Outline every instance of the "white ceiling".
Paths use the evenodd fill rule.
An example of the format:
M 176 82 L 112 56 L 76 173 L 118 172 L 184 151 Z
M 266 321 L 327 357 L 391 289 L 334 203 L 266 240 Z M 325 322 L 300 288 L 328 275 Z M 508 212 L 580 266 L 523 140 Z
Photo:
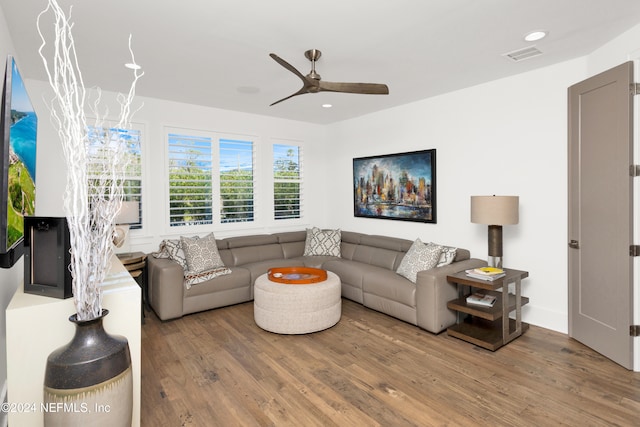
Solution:
M 122 65 L 129 61 L 128 38 L 132 33 L 136 61 L 144 67 L 145 75 L 139 82 L 138 95 L 321 124 L 336 122 L 585 55 L 640 22 L 640 0 L 325 0 L 318 2 L 290 0 L 58 0 L 66 11 L 72 3 L 73 33 L 86 86 L 99 86 L 104 90 L 127 91 L 132 73 Z M 47 0 L 0 0 L 17 53 L 18 64 L 25 78 L 46 80 L 41 60 L 37 53 L 40 41 L 36 28 L 36 16 L 46 7 Z M 268 53 L 275 53 L 305 74 L 311 69 L 303 51 L 313 48 L 323 52 L 316 69 L 326 81 L 387 83 L 390 95 L 360 95 L 323 92 L 298 96 L 272 107 L 270 103 L 296 92 L 301 86 L 301 81 L 270 58 Z M 504 57 L 504 53 L 533 45 L 544 54 L 518 63 Z M 533 29 L 548 29 L 549 37 L 534 43 L 524 42 L 523 35 Z M 323 103 L 333 103 L 332 109 L 320 108 Z M 46 22 L 53 21 L 49 13 Z

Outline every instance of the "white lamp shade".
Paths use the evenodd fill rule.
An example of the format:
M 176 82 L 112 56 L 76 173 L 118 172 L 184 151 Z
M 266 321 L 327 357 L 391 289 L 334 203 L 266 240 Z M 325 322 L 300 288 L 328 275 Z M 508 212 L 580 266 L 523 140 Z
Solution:
M 135 201 L 123 201 L 120 210 L 115 219 L 115 224 L 136 224 L 140 222 L 139 211 L 139 202 Z
M 506 225 L 517 224 L 519 221 L 519 196 L 494 196 L 471 196 L 471 222 L 475 223 L 491 225 Z

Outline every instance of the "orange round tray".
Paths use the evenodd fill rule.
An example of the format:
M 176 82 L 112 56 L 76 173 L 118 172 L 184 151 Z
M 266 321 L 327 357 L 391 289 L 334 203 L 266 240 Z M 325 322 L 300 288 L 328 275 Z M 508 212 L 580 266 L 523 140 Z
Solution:
M 268 276 L 269 280 L 274 282 L 293 285 L 318 283 L 327 279 L 327 272 L 321 269 L 306 267 L 284 267 L 280 268 L 273 268 L 268 271 Z

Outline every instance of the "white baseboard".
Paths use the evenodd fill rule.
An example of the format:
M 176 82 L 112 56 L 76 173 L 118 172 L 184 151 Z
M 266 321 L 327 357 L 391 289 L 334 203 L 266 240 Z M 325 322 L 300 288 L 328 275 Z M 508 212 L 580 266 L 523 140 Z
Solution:
M 568 325 L 567 314 L 548 310 L 549 309 L 529 304 L 523 307 L 523 321 L 541 327 L 565 334 L 568 334 Z

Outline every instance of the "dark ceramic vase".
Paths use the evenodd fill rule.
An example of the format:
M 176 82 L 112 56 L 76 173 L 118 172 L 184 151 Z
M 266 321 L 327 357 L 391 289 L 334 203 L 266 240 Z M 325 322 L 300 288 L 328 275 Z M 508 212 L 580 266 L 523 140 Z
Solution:
M 44 425 L 48 427 L 57 426 L 83 426 L 90 425 L 115 427 L 132 425 L 133 392 L 131 360 L 128 343 L 125 337 L 108 334 L 103 327 L 103 318 L 108 314 L 108 310 L 103 310 L 100 317 L 86 321 L 79 321 L 75 314 L 68 319 L 76 325 L 75 335 L 69 343 L 51 353 L 47 360 L 44 384 Z

